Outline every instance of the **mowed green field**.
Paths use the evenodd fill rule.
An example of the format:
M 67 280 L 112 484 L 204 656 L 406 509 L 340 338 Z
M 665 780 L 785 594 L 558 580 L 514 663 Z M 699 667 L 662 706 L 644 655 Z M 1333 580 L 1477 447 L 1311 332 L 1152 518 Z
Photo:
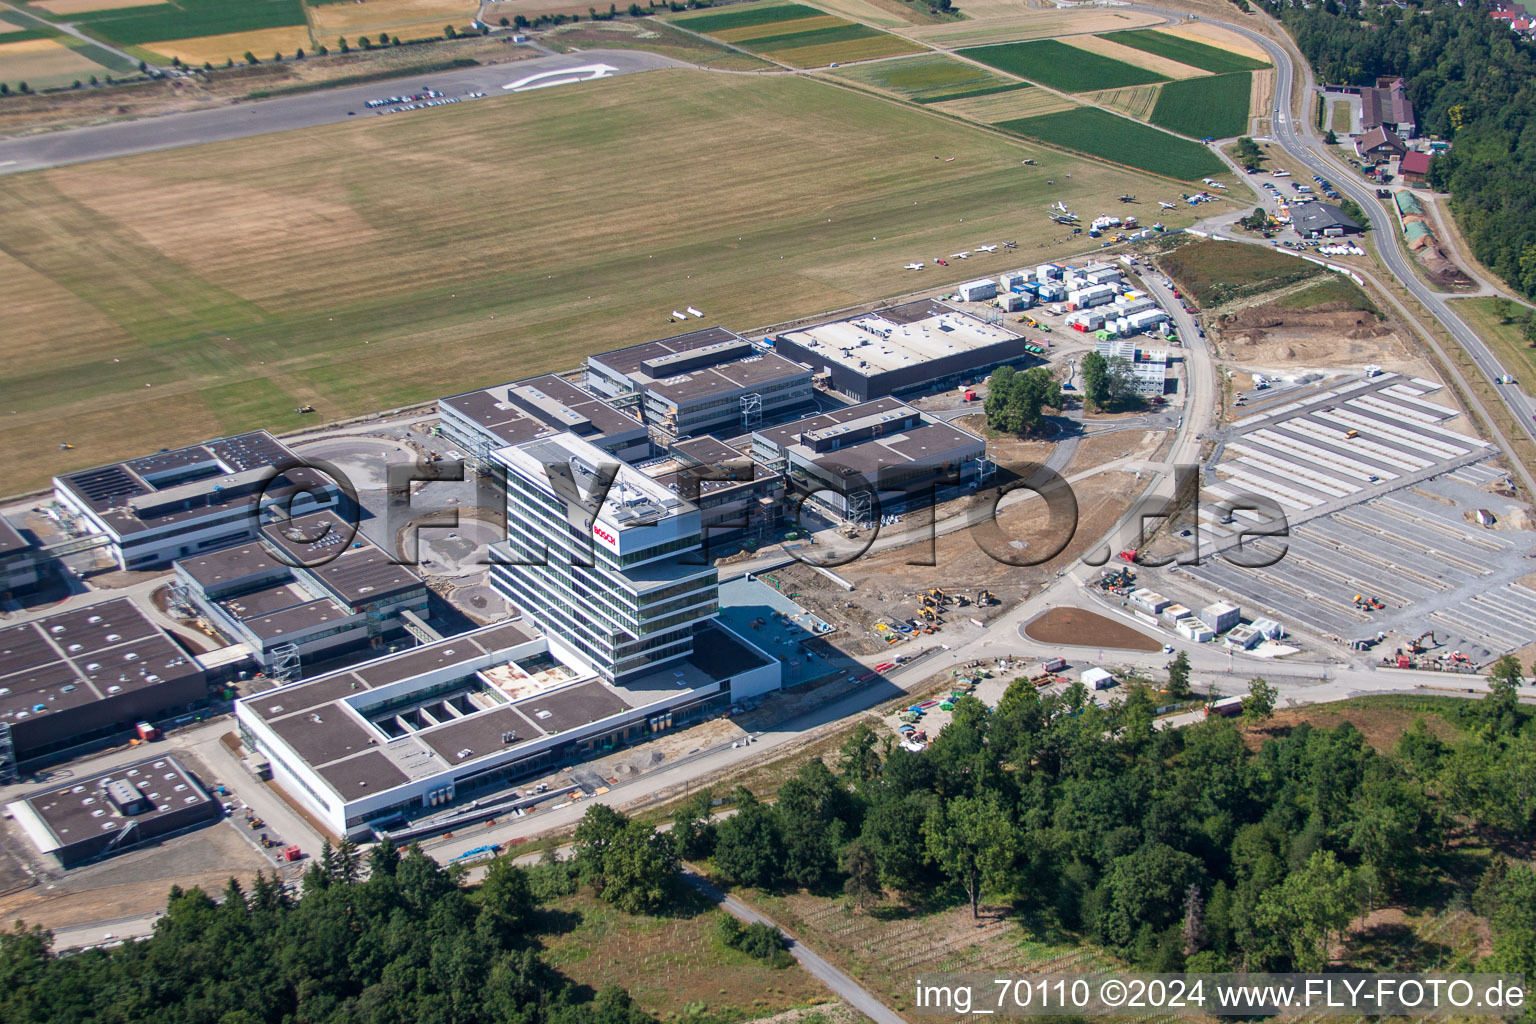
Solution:
M 1248 130 L 1248 117 L 1252 84 L 1252 72 L 1245 71 L 1174 81 L 1163 86 L 1150 116 L 1152 124 L 1196 138 L 1225 138 L 1242 135 Z
M 995 127 L 1166 176 L 1191 181 L 1226 171 L 1225 164 L 1204 145 L 1177 137 L 1103 110 L 1085 108 L 996 123 Z
M 932 103 L 1028 86 L 1014 80 L 944 54 L 925 54 L 904 59 L 859 65 L 830 72 L 834 76 L 892 93 L 919 103 Z
M 226 0 L 169 0 L 169 2 L 146 6 L 111 9 L 73 15 L 68 18 L 89 34 L 107 42 L 123 45 L 135 45 L 159 41 L 184 39 L 307 24 L 301 0 L 241 0 L 237 3 Z
M 1153 30 L 1128 30 L 1101 34 L 1101 38 L 1213 73 L 1259 70 L 1271 66 L 1266 62 L 1211 45 Z
M 920 52 L 927 48 L 910 40 L 797 3 L 785 4 L 754 4 L 733 11 L 688 15 L 670 19 L 677 25 L 794 67 L 811 68 L 837 63 Z
M 1 413 L 8 443 L 0 451 L 6 494 L 37 488 L 58 472 L 258 426 L 282 430 L 576 365 L 585 354 L 673 334 L 669 311 L 693 304 L 712 322 L 744 330 L 961 278 L 960 268 L 914 275 L 903 264 L 1047 225 L 1040 211 L 1059 198 L 1086 214 L 1115 207 L 1113 196 L 1155 188 L 1145 175 L 1067 157 L 813 79 L 666 70 L 313 129 L 7 177 L 0 198 Z M 1028 261 L 1062 258 L 1078 248 L 1066 241 L 1029 251 Z M 315 404 L 318 418 L 292 413 Z
M 1064 92 L 1077 92 L 1165 82 L 1169 79 L 1158 73 L 1053 40 L 1035 41 L 969 48 L 959 51 L 963 55 L 998 69 Z

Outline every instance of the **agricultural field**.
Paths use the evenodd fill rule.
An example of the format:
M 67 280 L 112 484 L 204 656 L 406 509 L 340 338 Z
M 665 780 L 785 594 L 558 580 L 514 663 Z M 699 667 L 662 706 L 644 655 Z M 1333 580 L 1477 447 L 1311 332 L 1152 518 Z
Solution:
M 1163 34 L 1208 44 L 1221 50 L 1246 56 L 1254 60 L 1269 64 L 1269 56 L 1262 48 L 1252 41 L 1228 29 L 1202 21 L 1185 22 L 1177 27 L 1164 27 L 1157 30 Z
M 1059 199 L 1086 212 L 1122 192 L 1149 193 L 1157 184 L 1143 174 L 1059 154 L 803 76 L 749 76 L 676 69 L 476 101 L 410 116 L 378 118 L 184 149 L 172 160 L 153 154 L 10 176 L 0 194 L 0 307 L 6 310 L 0 377 L 7 440 L 0 461 L 10 492 L 40 488 L 55 473 L 259 426 L 281 431 L 312 423 L 292 410 L 310 403 L 324 420 L 426 400 L 515 376 L 574 366 L 585 354 L 666 335 L 670 310 L 689 303 L 716 322 L 745 329 L 903 292 L 914 285 L 903 264 L 1045 221 L 1039 210 Z M 515 200 L 519 230 L 485 214 L 487 200 Z M 1033 251 L 1031 259 L 1063 259 L 1077 244 L 1062 236 Z M 1169 226 L 1191 223 L 1182 209 Z
M 1027 88 L 1021 91 L 972 96 L 933 104 L 933 108 L 947 113 L 983 123 L 992 124 L 1079 108 L 1069 99 L 1048 91 L 1036 88 Z
M 1162 87 L 1158 85 L 1145 85 L 1103 90 L 1079 94 L 1082 100 L 1101 106 L 1105 106 L 1140 120 L 1147 120 L 1157 102 Z
M 380 32 L 405 39 L 434 38 L 441 36 L 446 25 L 465 26 L 476 18 L 478 9 L 474 0 L 371 0 L 361 3 L 338 0 L 327 2 L 308 0 L 308 13 L 317 41 L 333 46 L 336 38 L 344 36 L 355 43 L 359 36 L 377 37 Z M 496 24 L 502 13 L 492 14 L 488 8 L 485 15 L 489 24 Z
M 259 34 L 274 29 L 299 29 L 282 37 L 294 48 L 305 45 L 297 39 L 308 34 L 302 0 L 245 0 L 237 5 L 219 0 L 174 0 L 138 8 L 109 8 L 69 15 L 75 26 L 98 40 L 125 48 L 141 48 L 147 58 L 159 53 L 154 46 L 185 39 L 188 50 L 204 46 L 193 40 L 203 37 L 224 37 L 209 46 L 227 57 L 240 58 L 244 51 L 260 46 L 270 54 L 276 46 L 266 49 L 272 39 Z M 250 37 L 246 44 L 236 37 Z
M 1245 134 L 1248 130 L 1252 73 L 1245 71 L 1172 82 L 1163 87 L 1150 117 L 1152 124 L 1196 138 L 1227 138 Z
M 1129 119 L 1095 108 L 1080 108 L 1073 111 L 1055 113 L 999 123 L 998 128 L 1159 175 L 1189 181 L 1226 171 L 1225 163 L 1201 144 L 1176 137 Z
M 687 34 L 656 18 L 591 22 L 574 22 L 544 30 L 541 40 L 545 45 L 560 52 L 599 49 L 635 49 L 655 53 L 713 69 L 738 70 L 769 70 L 776 66 L 766 61 L 728 48 L 711 40 Z
M 1017 0 L 962 0 L 955 6 L 968 16 L 967 20 L 903 30 L 903 34 L 936 46 L 955 48 L 1034 39 L 1059 38 L 1079 34 L 1088 35 L 1118 30 L 1132 29 L 1161 22 L 1159 16 L 1138 12 L 1093 8 L 1022 7 Z
M 1085 51 L 1056 40 L 1038 40 L 1030 42 L 971 48 L 959 51 L 965 56 L 1019 77 L 1065 92 L 1079 92 L 1168 81 L 1167 77 L 1151 71 Z
M 927 4 L 919 0 L 908 2 L 904 0 L 817 0 L 826 12 L 882 28 L 895 29 L 939 23 L 947 23 L 950 19 L 932 14 Z
M 1196 68 L 1147 52 L 1118 44 L 1105 37 L 1095 36 L 1074 36 L 1060 41 L 1099 59 L 1112 60 L 1159 75 L 1166 79 L 1179 79 L 1209 74 Z
M 1023 85 L 1014 80 L 944 54 L 933 53 L 914 56 L 910 58 L 841 68 L 829 73 L 837 77 L 899 96 L 918 103 L 932 103 Z
M 167 40 L 143 44 L 136 50 L 159 58 L 161 63 L 170 63 L 174 57 L 197 67 L 207 62 L 222 64 L 229 60 L 240 61 L 245 53 L 250 52 L 259 59 L 266 60 L 277 54 L 292 58 L 300 48 L 312 52 L 315 45 L 307 26 L 289 26 L 234 33 Z
M 91 60 L 56 39 L 41 34 L 13 33 L 23 38 L 9 39 L 10 33 L 0 36 L 0 80 L 15 89 L 19 83 L 26 83 L 29 89 L 36 90 L 67 86 L 76 80 L 83 80 L 113 70 Z
M 1124 31 L 1107 34 L 1100 37 L 1121 45 L 1154 54 L 1196 68 L 1216 74 L 1241 71 L 1250 71 L 1268 67 L 1269 63 L 1198 41 L 1154 30 L 1141 31 Z
M 677 25 L 794 67 L 806 68 L 918 52 L 925 48 L 909 40 L 796 3 L 771 5 L 755 4 L 732 11 L 687 15 L 673 19 Z

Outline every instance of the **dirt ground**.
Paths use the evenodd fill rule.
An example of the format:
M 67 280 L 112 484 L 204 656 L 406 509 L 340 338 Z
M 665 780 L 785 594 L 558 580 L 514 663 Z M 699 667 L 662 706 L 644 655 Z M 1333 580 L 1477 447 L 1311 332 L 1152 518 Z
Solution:
M 1154 652 L 1161 649 L 1161 644 L 1135 629 L 1085 609 L 1064 607 L 1051 609 L 1025 625 L 1025 634 L 1039 642 L 1083 647 L 1097 646 Z
M 1304 723 L 1317 728 L 1333 728 L 1347 721 L 1360 731 L 1367 743 L 1377 751 L 1391 751 L 1418 718 L 1423 718 L 1429 731 L 1437 737 L 1448 742 L 1459 738 L 1459 731 L 1437 714 L 1423 713 L 1395 707 L 1356 707 L 1332 705 L 1313 705 L 1295 709 L 1278 710 L 1272 719 L 1262 724 L 1244 728 L 1244 738 L 1250 748 L 1257 749 L 1265 740 L 1282 735 Z
M 1357 311 L 1296 311 L 1261 303 L 1216 317 L 1211 333 L 1221 356 L 1246 367 L 1283 369 L 1287 372 L 1303 372 L 1311 368 L 1357 368 L 1370 363 L 1413 376 L 1434 377 L 1430 364 L 1405 344 L 1390 322 L 1384 322 L 1369 313 Z
M 272 865 L 226 821 L 91 865 L 43 881 L 37 886 L 0 898 L 0 919 L 8 923 L 19 919 L 53 929 L 139 916 L 149 908 L 162 908 L 170 886 L 199 887 L 214 895 L 234 876 L 247 884 L 257 872 Z M 7 845 L 27 842 L 8 826 L 5 841 Z

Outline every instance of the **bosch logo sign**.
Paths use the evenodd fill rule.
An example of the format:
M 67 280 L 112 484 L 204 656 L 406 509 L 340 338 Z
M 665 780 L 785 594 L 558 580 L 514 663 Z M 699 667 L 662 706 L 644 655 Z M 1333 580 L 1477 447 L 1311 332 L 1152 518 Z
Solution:
M 594 526 L 592 532 L 610 546 L 617 546 L 617 539 L 600 527 Z

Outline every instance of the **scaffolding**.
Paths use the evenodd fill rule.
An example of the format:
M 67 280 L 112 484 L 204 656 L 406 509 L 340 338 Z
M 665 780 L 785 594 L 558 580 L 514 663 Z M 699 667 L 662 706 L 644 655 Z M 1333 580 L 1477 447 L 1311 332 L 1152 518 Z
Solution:
M 297 681 L 301 678 L 302 670 L 300 654 L 296 644 L 289 643 L 273 649 L 266 667 L 268 676 L 279 685 Z
M 874 494 L 873 490 L 869 488 L 862 488 L 846 495 L 847 517 L 850 522 L 857 523 L 868 523 L 872 521 Z
M 18 771 L 14 745 L 11 733 L 11 728 L 8 722 L 0 721 L 0 783 L 7 784 L 18 781 Z
M 752 432 L 762 425 L 762 397 L 759 392 L 742 395 L 740 401 L 741 423 L 743 432 Z

